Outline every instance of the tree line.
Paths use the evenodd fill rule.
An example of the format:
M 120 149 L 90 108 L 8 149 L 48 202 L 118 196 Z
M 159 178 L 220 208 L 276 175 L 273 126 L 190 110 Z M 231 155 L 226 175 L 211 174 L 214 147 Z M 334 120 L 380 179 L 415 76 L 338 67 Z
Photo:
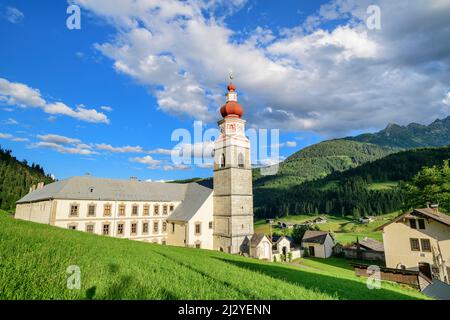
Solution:
M 53 182 L 53 179 L 45 173 L 44 169 L 40 165 L 33 163 L 30 165 L 26 160 L 20 161 L 13 156 L 11 150 L 3 149 L 0 145 L 0 209 L 7 210 L 14 210 L 16 201 L 28 193 L 31 186 L 40 182 L 48 183 Z
M 264 188 L 255 188 L 255 216 L 262 218 L 268 218 L 299 214 L 313 214 L 352 215 L 356 218 L 369 215 L 380 215 L 403 209 L 415 198 L 414 206 L 424 207 L 426 196 L 418 197 L 418 191 L 421 187 L 414 189 L 407 182 L 416 179 L 420 181 L 424 179 L 415 177 L 424 168 L 442 165 L 443 161 L 450 158 L 450 146 L 440 148 L 427 148 L 400 152 L 343 172 L 336 172 L 324 178 L 285 188 L 280 187 Z M 392 182 L 398 182 L 398 186 L 376 190 L 370 188 L 371 183 Z M 432 171 L 435 177 L 440 175 Z

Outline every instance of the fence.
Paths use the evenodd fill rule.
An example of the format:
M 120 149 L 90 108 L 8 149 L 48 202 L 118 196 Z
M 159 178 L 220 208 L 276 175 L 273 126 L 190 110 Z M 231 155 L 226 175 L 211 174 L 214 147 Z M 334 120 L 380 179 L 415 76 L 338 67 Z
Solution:
M 387 268 L 380 267 L 380 275 L 382 280 L 390 281 L 409 285 L 421 291 L 425 289 L 433 280 L 429 279 L 421 273 L 417 271 Z M 359 264 L 351 264 L 354 268 L 356 276 L 368 277 L 369 275 L 367 271 L 369 265 Z

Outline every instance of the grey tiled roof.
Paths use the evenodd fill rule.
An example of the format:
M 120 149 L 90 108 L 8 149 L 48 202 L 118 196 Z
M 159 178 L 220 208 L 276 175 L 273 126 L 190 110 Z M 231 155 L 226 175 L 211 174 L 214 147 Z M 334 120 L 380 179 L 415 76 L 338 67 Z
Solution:
M 413 216 L 417 216 L 417 215 L 432 219 L 442 223 L 445 225 L 450 226 L 450 215 L 447 214 L 439 211 L 435 211 L 431 208 L 422 208 L 420 209 L 414 209 L 412 212 L 410 211 L 402 214 L 385 224 L 375 229 L 376 231 L 381 230 L 382 230 L 387 226 L 393 223 L 400 221 L 405 218 L 408 218 Z
M 89 176 L 78 176 L 48 184 L 41 189 L 37 190 L 26 195 L 16 203 L 21 203 L 34 202 L 51 199 L 66 199 L 89 200 L 124 201 L 183 201 L 189 184 L 179 184 L 151 182 L 145 182 L 129 180 L 120 180 L 101 178 L 96 178 Z
M 168 218 L 168 221 L 189 221 L 206 201 L 213 191 L 212 188 L 212 184 L 208 182 L 204 183 L 190 183 L 186 185 L 187 189 L 185 195 L 184 200 L 175 210 Z
M 382 242 L 376 240 L 371 238 L 366 237 L 361 240 L 359 240 L 360 245 L 374 251 L 384 252 L 384 246 Z
M 254 235 L 253 233 L 251 240 L 250 239 L 251 246 L 256 246 L 265 238 L 265 234 L 259 233 L 255 233 Z
M 313 243 L 324 244 L 327 236 L 328 234 L 328 232 L 318 231 L 307 230 L 304 235 L 302 241 L 302 242 Z

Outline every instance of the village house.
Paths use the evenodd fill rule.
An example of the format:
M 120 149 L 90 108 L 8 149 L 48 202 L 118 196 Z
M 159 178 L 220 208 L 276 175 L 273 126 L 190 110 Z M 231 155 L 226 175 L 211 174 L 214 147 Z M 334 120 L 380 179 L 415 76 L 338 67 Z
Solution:
M 283 222 L 279 221 L 281 222 L 278 222 L 278 227 L 282 229 L 293 229 L 296 225 L 295 223 Z
M 292 261 L 294 259 L 301 258 L 301 252 L 300 248 L 296 248 L 292 238 L 284 236 L 273 236 L 271 240 L 267 235 L 258 233 L 253 235 L 250 242 L 250 256 L 254 258 L 266 260 L 271 261 L 283 261 L 282 256 L 287 260 L 290 253 Z
M 440 212 L 437 206 L 421 209 L 415 209 L 399 216 L 388 223 L 378 228 L 383 231 L 384 248 L 386 259 L 386 265 L 388 268 L 418 271 L 430 279 L 436 279 L 449 284 L 450 268 L 450 216 L 444 213 Z
M 333 248 L 335 245 L 335 241 L 333 237 L 330 233 L 321 231 L 315 231 L 307 230 L 304 235 L 302 239 L 302 248 L 305 249 L 310 257 L 327 258 L 331 256 L 333 252 Z
M 312 223 L 315 224 L 322 224 L 327 223 L 327 219 L 324 217 L 318 217 L 314 219 L 313 219 Z
M 272 261 L 272 243 L 267 235 L 259 233 L 255 233 L 257 234 L 253 234 L 252 238 L 250 240 L 250 257 L 263 260 Z
M 384 247 L 383 243 L 374 239 L 367 237 L 362 238 L 360 241 L 358 237 L 355 243 L 348 245 L 343 247 L 341 250 L 346 258 L 353 259 L 363 260 L 378 261 L 385 261 Z
M 272 236 L 272 259 L 278 261 L 282 261 L 282 256 L 288 259 L 289 253 L 292 260 L 294 259 L 301 258 L 301 250 L 295 246 L 294 242 L 292 238 L 287 236 Z
M 360 217 L 358 220 L 359 223 L 363 224 L 367 224 L 372 222 L 375 221 L 375 218 L 371 216 L 366 216 L 368 217 Z

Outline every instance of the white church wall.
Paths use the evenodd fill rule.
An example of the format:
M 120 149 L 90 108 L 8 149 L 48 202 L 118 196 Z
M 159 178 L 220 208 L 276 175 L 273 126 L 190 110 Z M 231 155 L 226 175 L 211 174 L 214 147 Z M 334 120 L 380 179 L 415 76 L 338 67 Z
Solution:
M 213 249 L 213 192 L 210 195 L 197 212 L 189 222 L 187 234 L 187 242 L 188 246 L 195 247 L 199 244 L 201 249 Z M 200 234 L 196 234 L 196 224 L 200 224 Z
M 49 224 L 50 222 L 52 206 L 52 200 L 46 200 L 48 201 L 43 201 L 32 203 L 28 203 L 20 204 L 16 206 L 15 217 L 17 219 L 25 220 L 34 222 L 39 223 Z
M 168 245 L 179 246 L 185 246 L 186 244 L 185 239 L 186 241 L 186 224 L 185 222 L 181 222 L 169 221 L 168 225 L 167 242 Z

